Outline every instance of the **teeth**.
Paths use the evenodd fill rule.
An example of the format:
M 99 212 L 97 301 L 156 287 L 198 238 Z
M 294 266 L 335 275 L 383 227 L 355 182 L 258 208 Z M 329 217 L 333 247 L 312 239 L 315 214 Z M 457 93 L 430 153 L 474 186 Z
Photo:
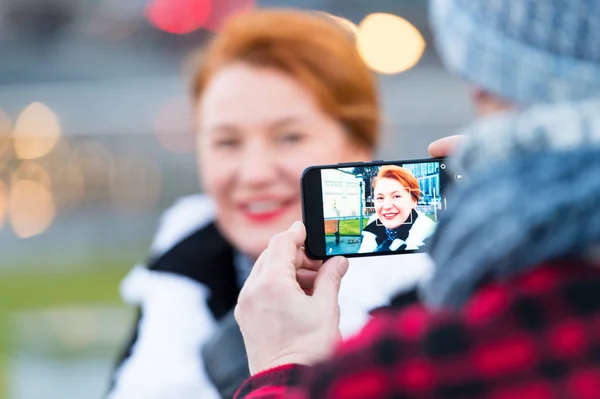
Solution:
M 247 206 L 247 210 L 252 213 L 261 213 L 270 212 L 276 210 L 281 207 L 281 203 L 277 202 L 270 201 L 268 202 L 256 202 L 252 203 Z

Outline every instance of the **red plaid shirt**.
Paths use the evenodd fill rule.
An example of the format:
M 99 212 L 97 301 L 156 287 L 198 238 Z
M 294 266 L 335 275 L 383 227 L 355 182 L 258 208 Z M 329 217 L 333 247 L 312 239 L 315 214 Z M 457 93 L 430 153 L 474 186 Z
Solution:
M 376 314 L 360 334 L 342 344 L 330 360 L 312 367 L 289 365 L 266 371 L 248 379 L 237 392 L 236 399 L 314 398 L 323 399 L 396 398 L 444 399 L 448 398 L 535 399 L 600 399 L 600 268 L 586 267 L 577 262 L 566 262 L 542 267 L 504 283 L 487 284 L 478 291 L 460 312 L 430 312 L 417 305 L 400 311 L 386 310 Z

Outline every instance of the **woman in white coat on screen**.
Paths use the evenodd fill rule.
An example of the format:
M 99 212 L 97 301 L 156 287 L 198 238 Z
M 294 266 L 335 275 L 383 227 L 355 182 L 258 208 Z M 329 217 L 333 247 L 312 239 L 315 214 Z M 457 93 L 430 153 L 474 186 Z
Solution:
M 417 180 L 409 170 L 395 165 L 382 166 L 378 174 L 373 181 L 373 189 L 375 208 L 376 213 L 372 216 L 369 222 L 362 232 L 362 241 L 358 253 L 387 252 L 395 252 L 421 249 L 426 245 L 426 241 L 433 233 L 435 229 L 435 223 L 425 215 L 416 210 L 420 195 L 420 188 Z

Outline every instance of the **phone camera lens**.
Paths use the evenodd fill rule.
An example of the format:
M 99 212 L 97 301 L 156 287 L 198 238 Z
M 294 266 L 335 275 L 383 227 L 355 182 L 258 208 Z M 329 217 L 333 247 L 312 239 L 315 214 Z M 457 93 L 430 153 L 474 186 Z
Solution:
M 446 165 L 445 164 L 441 164 L 440 167 L 443 171 L 446 167 Z

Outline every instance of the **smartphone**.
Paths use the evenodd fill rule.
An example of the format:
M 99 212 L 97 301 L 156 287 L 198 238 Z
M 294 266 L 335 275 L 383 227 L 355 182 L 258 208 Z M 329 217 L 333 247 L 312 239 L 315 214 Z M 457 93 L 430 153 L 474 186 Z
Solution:
M 463 175 L 449 176 L 444 158 L 416 160 L 360 162 L 308 167 L 301 177 L 303 219 L 307 232 L 305 247 L 308 256 L 314 259 L 326 259 L 333 256 L 358 257 L 425 252 L 440 216 L 446 208 L 445 188 L 450 182 L 463 180 Z

